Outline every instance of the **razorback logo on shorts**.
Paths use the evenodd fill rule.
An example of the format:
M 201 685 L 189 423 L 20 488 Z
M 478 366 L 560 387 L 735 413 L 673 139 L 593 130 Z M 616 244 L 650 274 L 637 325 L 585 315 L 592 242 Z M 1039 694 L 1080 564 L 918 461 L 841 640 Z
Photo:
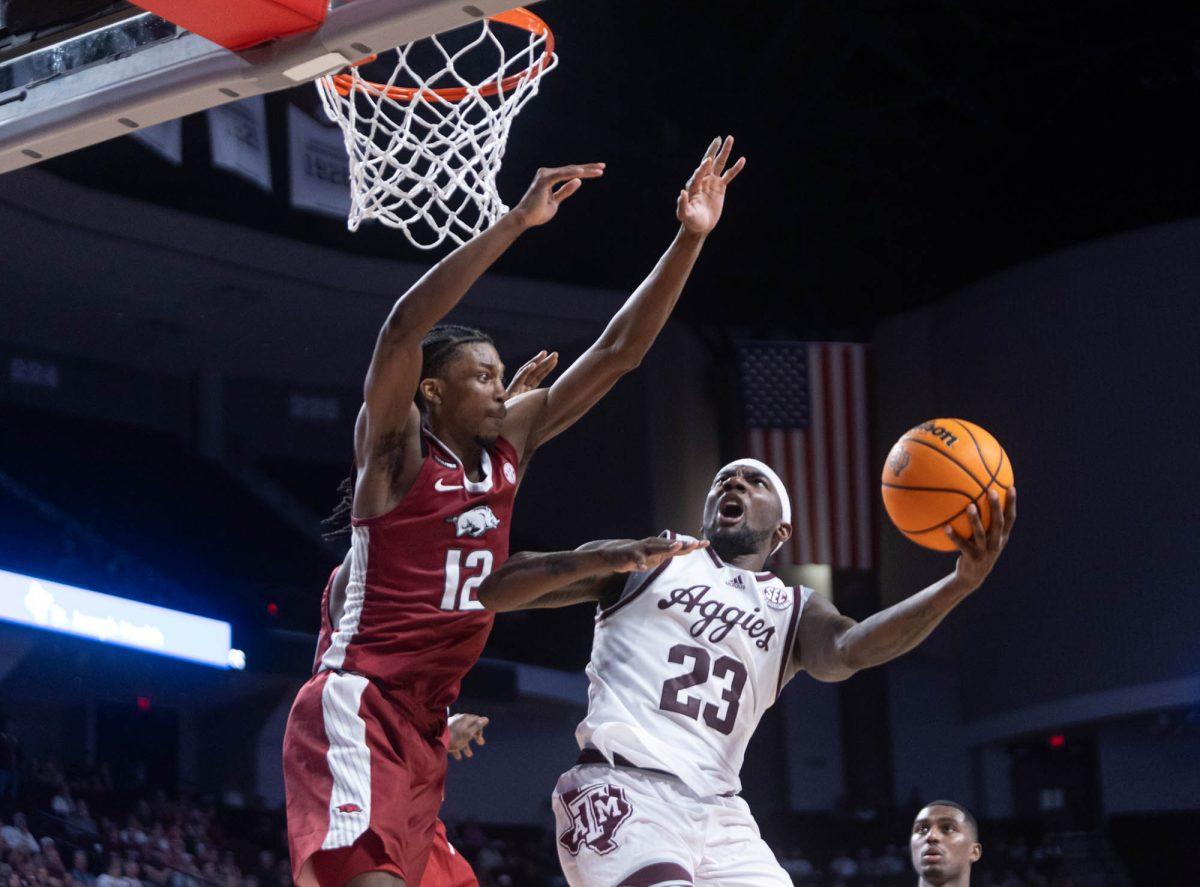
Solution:
M 632 807 L 627 799 L 623 788 L 608 784 L 597 784 L 573 790 L 562 795 L 560 800 L 570 819 L 570 827 L 559 836 L 559 842 L 574 857 L 584 845 L 602 856 L 617 848 L 614 837 L 619 827 L 632 814 Z
M 345 814 L 362 812 L 362 808 L 358 805 L 353 803 L 346 803 L 340 805 L 336 808 L 337 812 Z

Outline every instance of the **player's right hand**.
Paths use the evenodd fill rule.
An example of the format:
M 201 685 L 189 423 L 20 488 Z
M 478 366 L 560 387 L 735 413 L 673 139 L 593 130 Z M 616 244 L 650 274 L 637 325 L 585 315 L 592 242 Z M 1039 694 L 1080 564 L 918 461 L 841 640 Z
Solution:
M 509 213 L 527 227 L 542 225 L 551 220 L 557 212 L 559 205 L 578 190 L 584 179 L 598 178 L 604 174 L 605 163 L 589 163 L 562 167 L 539 169 L 531 185 L 519 203 Z
M 483 733 L 484 728 L 490 723 L 487 717 L 473 714 L 461 713 L 450 717 L 448 722 L 449 734 L 448 753 L 456 760 L 462 760 L 464 756 L 468 758 L 474 757 L 470 742 L 474 741 L 481 746 L 485 744 Z
M 539 387 L 542 382 L 557 365 L 558 357 L 558 352 L 548 352 L 544 349 L 525 363 L 513 376 L 505 392 L 506 401 Z
M 599 550 L 608 566 L 615 572 L 645 572 L 653 569 L 669 559 L 690 553 L 699 549 L 708 547 L 708 540 L 698 540 L 687 542 L 680 540 L 671 540 L 656 536 L 640 540 L 623 540 L 611 542 Z

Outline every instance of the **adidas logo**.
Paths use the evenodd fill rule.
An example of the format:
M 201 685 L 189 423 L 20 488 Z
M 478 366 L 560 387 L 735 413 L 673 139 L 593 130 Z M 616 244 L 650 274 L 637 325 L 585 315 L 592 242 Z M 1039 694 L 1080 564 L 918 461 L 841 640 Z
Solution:
M 742 575 L 739 574 L 727 580 L 727 584 L 732 587 L 737 589 L 744 590 L 746 586 L 745 581 Z

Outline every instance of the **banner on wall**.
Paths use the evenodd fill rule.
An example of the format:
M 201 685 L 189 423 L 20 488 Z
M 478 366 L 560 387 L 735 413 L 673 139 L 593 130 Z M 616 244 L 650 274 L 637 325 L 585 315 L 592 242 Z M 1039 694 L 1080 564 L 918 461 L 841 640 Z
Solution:
M 271 169 L 269 151 L 265 100 L 261 95 L 216 107 L 207 111 L 211 156 L 213 165 L 241 176 L 264 190 L 271 189 Z
M 182 161 L 182 119 L 176 118 L 154 126 L 136 130 L 131 133 L 132 137 L 172 164 L 179 165 Z
M 221 668 L 242 670 L 245 666 L 245 654 L 231 646 L 232 629 L 230 623 L 7 571 L 0 571 L 0 620 L 35 628 Z
M 350 196 L 348 176 L 348 160 L 341 130 L 333 126 L 324 126 L 294 106 L 289 106 L 288 114 L 291 204 L 296 208 L 343 218 L 347 216 L 350 208 Z

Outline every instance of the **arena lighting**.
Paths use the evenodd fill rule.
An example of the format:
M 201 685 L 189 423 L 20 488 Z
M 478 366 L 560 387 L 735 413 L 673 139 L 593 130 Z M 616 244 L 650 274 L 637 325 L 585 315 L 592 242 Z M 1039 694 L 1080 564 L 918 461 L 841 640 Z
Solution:
M 245 667 L 245 653 L 231 647 L 231 625 L 226 622 L 57 583 L 21 574 L 0 570 L 0 620 L 180 659 L 219 668 L 241 670 Z

